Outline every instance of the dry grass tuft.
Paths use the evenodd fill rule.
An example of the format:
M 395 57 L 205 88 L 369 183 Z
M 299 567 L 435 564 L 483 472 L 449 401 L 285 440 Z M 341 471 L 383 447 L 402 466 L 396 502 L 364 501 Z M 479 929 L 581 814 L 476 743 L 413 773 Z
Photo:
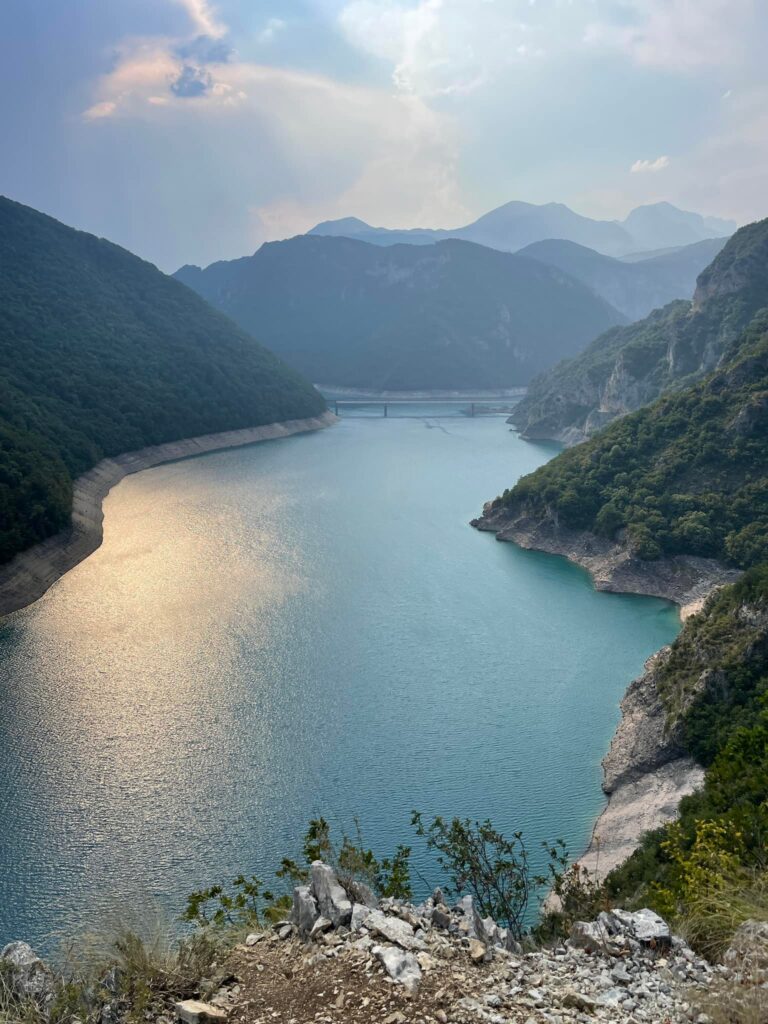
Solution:
M 675 931 L 688 941 L 691 946 L 712 962 L 721 958 L 737 929 L 747 920 L 762 922 L 768 921 L 768 871 L 762 869 L 747 876 L 742 875 L 732 881 L 723 878 L 722 884 L 700 895 L 684 914 L 674 921 Z

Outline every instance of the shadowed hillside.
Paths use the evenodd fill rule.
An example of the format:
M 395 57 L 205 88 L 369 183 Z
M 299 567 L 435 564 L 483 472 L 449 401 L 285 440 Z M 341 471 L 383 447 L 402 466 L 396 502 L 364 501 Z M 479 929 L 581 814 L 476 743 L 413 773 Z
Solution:
M 193 293 L 152 266 L 108 241 L 74 230 L 34 210 L 4 198 L 0 200 L 0 562 L 66 526 L 70 518 L 73 479 L 105 457 L 182 438 L 311 416 L 323 411 L 324 400 L 309 384 Z
M 265 244 L 252 257 L 213 264 L 205 270 L 184 266 L 175 275 L 247 329 L 256 331 L 269 347 L 311 379 L 318 383 L 383 389 L 498 388 L 526 384 L 533 375 L 565 355 L 575 354 L 600 331 L 624 318 L 582 284 L 557 269 L 518 256 L 455 240 L 428 246 L 403 245 L 380 247 L 341 237 L 300 236 L 287 241 Z
M 558 268 L 581 281 L 631 320 L 637 320 L 677 299 L 688 299 L 693 293 L 698 276 L 725 245 L 726 238 L 706 240 L 646 259 L 625 262 L 599 253 L 591 249 L 563 240 L 549 240 L 536 243 L 521 250 L 520 254 Z

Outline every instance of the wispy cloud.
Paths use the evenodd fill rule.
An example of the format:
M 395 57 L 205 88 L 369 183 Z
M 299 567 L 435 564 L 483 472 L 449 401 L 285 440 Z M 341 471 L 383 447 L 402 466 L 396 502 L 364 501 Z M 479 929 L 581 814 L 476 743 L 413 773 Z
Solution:
M 197 33 L 217 39 L 227 34 L 227 28 L 218 19 L 211 5 L 205 0 L 176 0 L 187 12 L 194 26 Z
M 92 106 L 83 115 L 88 122 L 107 118 L 146 122 L 173 131 L 176 146 L 197 152 L 201 134 L 217 140 L 216 149 L 227 154 L 220 172 L 240 190 L 244 220 L 250 224 L 252 244 L 306 230 L 318 220 L 353 213 L 386 225 L 435 225 L 462 221 L 469 216 L 458 195 L 458 141 L 452 119 L 430 108 L 422 98 L 373 87 L 344 83 L 324 75 L 285 69 L 240 59 L 227 45 L 227 36 L 220 36 L 211 52 L 209 34 L 188 39 L 150 38 L 123 41 L 115 67 L 98 82 Z M 271 185 L 263 190 L 255 183 L 254 166 L 263 164 Z M 264 26 L 273 33 L 283 30 L 283 22 Z M 214 10 L 206 6 L 207 17 L 213 22 Z
M 427 96 L 462 94 L 477 89 L 512 68 L 525 68 L 533 61 L 590 51 L 619 52 L 638 65 L 660 67 L 683 73 L 693 68 L 737 63 L 750 33 L 746 30 L 755 13 L 757 0 L 623 0 L 619 3 L 575 2 L 571 0 L 506 0 L 502 3 L 489 0 L 348 0 L 339 13 L 339 24 L 349 41 L 360 49 L 392 64 L 392 78 L 400 90 Z
M 642 173 L 657 173 L 668 168 L 670 164 L 670 158 L 666 155 L 662 155 L 653 160 L 645 159 L 638 159 L 630 166 L 630 172 L 635 174 Z
M 85 120 L 96 120 L 110 117 L 114 114 L 117 108 L 117 103 L 114 101 L 105 100 L 96 103 L 84 111 L 83 116 Z
M 271 43 L 274 40 L 278 33 L 285 29 L 286 25 L 285 21 L 276 17 L 270 17 L 257 36 L 258 41 L 263 44 Z
M 638 64 L 681 72 L 707 67 L 718 67 L 739 63 L 749 37 L 748 26 L 755 17 L 760 0 L 627 0 L 615 10 L 621 17 L 612 17 L 604 12 L 604 18 L 590 20 L 583 37 L 588 43 L 622 51 Z

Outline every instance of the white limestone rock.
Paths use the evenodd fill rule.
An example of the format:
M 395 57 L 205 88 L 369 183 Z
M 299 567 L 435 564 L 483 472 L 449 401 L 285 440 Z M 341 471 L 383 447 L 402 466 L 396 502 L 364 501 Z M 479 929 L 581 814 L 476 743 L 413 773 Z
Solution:
M 421 968 L 415 956 L 411 953 L 393 945 L 379 945 L 373 947 L 371 952 L 382 964 L 389 977 L 398 984 L 403 985 L 408 991 L 413 992 L 417 990 L 421 980 L 422 974 Z
M 316 901 L 321 915 L 331 920 L 334 926 L 348 925 L 351 919 L 352 905 L 345 891 L 339 882 L 333 869 L 321 861 L 314 861 L 311 865 L 311 891 Z
M 316 900 L 309 885 L 294 887 L 293 898 L 293 907 L 291 915 L 291 919 L 298 929 L 301 935 L 305 936 L 311 933 L 313 927 L 320 915 Z
M 8 977 L 10 985 L 16 997 L 23 1000 L 30 999 L 42 1004 L 50 1000 L 53 994 L 53 976 L 51 970 L 26 942 L 18 941 L 7 944 L 0 952 L 0 963 Z

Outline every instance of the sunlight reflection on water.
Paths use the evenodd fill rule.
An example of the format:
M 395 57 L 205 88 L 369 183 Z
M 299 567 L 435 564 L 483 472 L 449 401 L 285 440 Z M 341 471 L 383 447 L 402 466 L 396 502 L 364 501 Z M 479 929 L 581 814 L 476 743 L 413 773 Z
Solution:
M 532 846 L 562 834 L 578 849 L 600 804 L 599 763 L 616 720 L 618 698 L 647 655 L 672 638 L 678 627 L 675 611 L 660 601 L 595 593 L 584 573 L 559 560 L 498 544 L 466 526 L 485 500 L 546 459 L 551 450 L 524 444 L 498 420 L 474 419 L 427 430 L 420 420 L 351 420 L 326 431 L 160 467 L 123 481 L 106 500 L 105 544 L 33 606 L 11 617 L 0 631 L 0 812 L 0 943 L 20 936 L 37 942 L 53 929 L 92 923 L 113 907 L 158 902 L 177 913 L 193 886 L 252 870 L 267 877 L 283 855 L 297 853 L 299 833 L 313 812 L 348 821 L 359 813 L 371 843 L 385 852 L 408 834 L 409 810 L 487 815 L 508 829 L 523 826 Z

